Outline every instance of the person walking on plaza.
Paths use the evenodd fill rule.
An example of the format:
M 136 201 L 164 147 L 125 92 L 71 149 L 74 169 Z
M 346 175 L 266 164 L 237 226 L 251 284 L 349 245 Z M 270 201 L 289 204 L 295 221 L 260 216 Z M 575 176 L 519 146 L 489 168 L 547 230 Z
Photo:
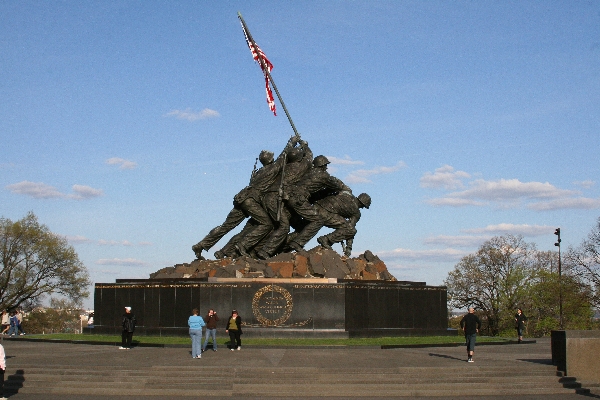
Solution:
M 515 326 L 517 331 L 518 337 L 518 343 L 521 343 L 523 338 L 523 332 L 525 328 L 525 323 L 527 320 L 527 318 L 523 313 L 521 308 L 517 308 L 517 312 L 515 315 Z
M 23 319 L 23 315 L 21 311 L 22 310 L 17 310 L 16 313 L 17 318 L 18 322 L 17 329 L 18 329 L 17 333 L 21 335 L 25 335 L 25 333 L 22 326 Z
M 8 335 L 13 336 L 17 334 L 18 334 L 18 318 L 15 311 L 11 311 L 9 319 L 9 323 L 10 329 L 9 327 Z
M 226 331 L 229 335 L 231 344 L 230 350 L 233 351 L 237 348 L 237 350 L 241 350 L 241 336 L 242 332 L 241 325 L 242 321 L 236 310 L 233 310 L 231 316 L 228 320 L 227 324 Z
M 2 315 L 2 321 L 1 319 L 2 329 L 1 334 L 3 334 L 7 333 L 10 328 L 9 319 L 9 315 L 7 311 L 8 310 L 3 310 Z
M 192 342 L 192 358 L 201 358 L 201 345 L 202 331 L 202 327 L 205 326 L 205 322 L 201 316 L 199 316 L 199 308 L 194 308 L 191 315 L 188 320 L 189 332 Z
M 478 333 L 481 327 L 481 323 L 479 318 L 474 314 L 474 308 L 469 306 L 468 313 L 461 319 L 460 325 L 464 332 L 465 336 L 468 357 L 467 362 L 473 362 L 473 356 L 477 333 Z
M 131 349 L 132 340 L 133 334 L 135 329 L 136 321 L 135 315 L 131 311 L 131 307 L 127 306 L 123 315 L 122 322 L 122 346 L 118 349 Z
M 212 337 L 212 343 L 213 351 L 217 351 L 216 330 L 217 323 L 219 319 L 216 312 L 212 309 L 210 309 L 205 319 L 206 324 L 205 339 L 202 349 L 202 352 L 205 352 L 208 344 L 209 337 Z
M 6 360 L 5 351 L 1 343 L 0 344 L 0 400 L 8 400 L 4 396 L 4 382 L 6 367 Z M 0 339 L 1 341 L 1 336 Z

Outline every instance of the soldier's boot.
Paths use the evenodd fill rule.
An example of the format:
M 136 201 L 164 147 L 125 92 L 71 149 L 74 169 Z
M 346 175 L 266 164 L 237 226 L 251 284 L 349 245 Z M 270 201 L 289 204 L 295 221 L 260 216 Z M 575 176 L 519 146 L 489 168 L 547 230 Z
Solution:
M 256 254 L 259 259 L 265 260 L 271 257 L 268 253 L 261 249 L 256 251 Z
M 294 241 L 290 241 L 287 245 L 288 247 L 297 252 L 303 251 L 304 250 L 302 246 L 296 242 Z
M 321 246 L 322 247 L 326 249 L 332 250 L 332 247 L 331 247 L 333 243 L 331 242 L 327 236 L 322 236 L 318 238 L 317 237 L 317 241 Z
M 215 252 L 214 255 L 216 259 L 221 259 L 225 258 L 226 255 L 220 250 L 219 250 Z
M 192 246 L 192 250 L 193 250 L 198 260 L 205 260 L 205 259 L 201 254 L 204 249 L 201 244 L 201 242 L 198 243 Z
M 240 243 L 239 243 L 235 245 L 235 247 L 241 256 L 246 257 L 252 258 L 251 257 L 247 252 L 244 246 Z

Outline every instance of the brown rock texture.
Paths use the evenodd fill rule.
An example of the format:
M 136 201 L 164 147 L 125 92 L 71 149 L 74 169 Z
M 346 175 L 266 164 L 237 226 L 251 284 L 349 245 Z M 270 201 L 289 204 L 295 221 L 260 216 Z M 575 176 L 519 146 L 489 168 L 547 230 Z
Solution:
M 318 246 L 310 250 L 290 253 L 283 253 L 266 260 L 258 260 L 246 257 L 241 257 L 236 259 L 226 258 L 219 260 L 195 260 L 190 263 L 177 264 L 172 267 L 167 267 L 151 274 L 149 279 L 161 279 L 174 278 L 178 279 L 215 277 L 220 278 L 325 278 L 394 281 L 397 279 L 390 274 L 384 262 L 369 250 L 355 258 L 342 257 L 336 252 Z

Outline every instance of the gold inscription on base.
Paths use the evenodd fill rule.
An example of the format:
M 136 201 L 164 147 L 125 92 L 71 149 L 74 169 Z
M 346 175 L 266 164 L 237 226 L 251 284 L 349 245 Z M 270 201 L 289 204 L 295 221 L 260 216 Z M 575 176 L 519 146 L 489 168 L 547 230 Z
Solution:
M 253 314 L 261 325 L 266 326 L 281 326 L 288 320 L 291 315 L 293 304 L 292 296 L 287 290 L 280 286 L 271 284 L 264 287 L 257 291 L 253 298 L 252 305 Z

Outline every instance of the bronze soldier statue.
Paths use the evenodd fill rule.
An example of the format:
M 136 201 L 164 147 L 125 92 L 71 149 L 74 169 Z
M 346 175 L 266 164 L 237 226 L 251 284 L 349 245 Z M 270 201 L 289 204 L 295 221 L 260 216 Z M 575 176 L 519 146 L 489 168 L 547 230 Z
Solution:
M 234 196 L 233 207 L 222 224 L 212 229 L 206 237 L 196 244 L 192 248 L 198 259 L 203 259 L 201 252 L 209 249 L 213 246 L 225 235 L 240 224 L 246 217 L 250 217 L 257 223 L 246 234 L 238 244 L 240 249 L 253 246 L 273 229 L 273 223 L 269 215 L 262 206 L 261 201 L 263 194 L 276 180 L 285 161 L 287 152 L 293 149 L 298 140 L 293 136 L 275 162 L 272 152 L 264 150 L 259 154 L 259 160 L 264 166 L 253 172 L 249 185 Z M 242 256 L 245 251 L 241 250 Z
M 262 204 L 273 220 L 279 219 L 275 228 L 265 239 L 263 245 L 255 252 L 260 259 L 265 259 L 275 255 L 285 241 L 290 229 L 290 221 L 291 215 L 288 209 L 283 206 L 282 199 L 290 186 L 303 177 L 312 168 L 313 154 L 306 141 L 299 141 L 300 146 L 293 149 L 287 155 L 288 160 L 285 169 L 285 173 L 281 174 L 280 179 L 273 183 L 263 197 Z
M 286 203 L 287 207 L 295 212 L 307 222 L 303 229 L 295 235 L 293 239 L 286 244 L 291 248 L 297 251 L 302 250 L 304 246 L 318 231 L 324 225 L 322 220 L 323 218 L 318 212 L 314 205 L 310 201 L 311 196 L 324 191 L 332 193 L 347 193 L 351 196 L 351 189 L 339 179 L 330 175 L 327 171 L 327 166 L 330 162 L 325 156 L 321 155 L 315 158 L 313 162 L 313 168 L 292 186 L 289 187 L 286 193 Z
M 306 233 L 307 236 L 312 234 L 311 238 L 315 236 L 322 226 L 335 229 L 334 231 L 326 235 L 320 236 L 317 240 L 320 245 L 325 248 L 330 249 L 333 244 L 341 242 L 344 253 L 348 258 L 351 254 L 354 236 L 357 234 L 356 225 L 361 216 L 360 208 L 369 208 L 371 204 L 371 198 L 367 193 L 362 193 L 356 197 L 350 194 L 344 192 L 337 195 L 329 196 L 315 202 L 315 207 L 318 213 L 321 217 L 320 222 L 322 225 L 312 227 L 312 231 Z M 342 243 L 345 239 L 346 245 Z

